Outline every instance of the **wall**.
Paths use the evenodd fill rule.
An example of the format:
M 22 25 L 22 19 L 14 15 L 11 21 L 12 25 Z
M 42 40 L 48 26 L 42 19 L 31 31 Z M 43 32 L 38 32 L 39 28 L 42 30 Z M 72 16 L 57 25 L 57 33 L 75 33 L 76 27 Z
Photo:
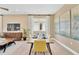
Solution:
M 61 26 L 61 24 L 60 23 L 63 23 L 62 21 L 65 20 L 64 22 L 64 24 L 62 24 L 62 25 L 64 25 L 65 28 L 65 30 L 64 30 L 66 33 L 69 32 L 67 31 L 68 28 L 65 27 L 66 26 L 68 27 L 68 26 L 71 26 L 69 27 L 70 28 L 70 36 L 62 35 L 60 33 L 62 32 L 59 31 L 60 33 L 59 34 L 55 34 L 55 38 L 62 43 L 67 47 L 70 48 L 70 51 L 72 50 L 72 51 L 75 51 L 76 53 L 79 53 L 79 47 L 78 46 L 79 46 L 79 40 L 77 40 L 75 38 L 72 38 L 73 36 L 72 36 L 74 33 L 71 32 L 73 31 L 72 27 L 73 27 L 73 23 L 74 23 L 74 21 L 73 20 L 75 20 L 73 15 L 76 15 L 77 12 L 77 15 L 79 17 L 79 5 L 73 5 L 71 4 L 71 5 L 66 5 L 60 9 L 55 15 L 54 20 L 57 20 L 58 17 L 59 17 L 59 20 L 61 20 L 59 21 L 59 25 L 60 25 L 59 27 L 62 29 L 63 29 L 63 27 L 61 28 L 60 26 Z M 66 20 L 69 21 L 66 23 Z M 70 24 L 67 24 L 70 21 Z M 75 30 L 76 33 L 75 34 L 79 32 L 76 32 L 76 30 Z M 69 11 L 68 15 L 67 13 Z M 75 22 L 78 22 L 78 21 L 75 21 Z M 75 10 L 74 12 L 73 10 Z M 73 13 L 75 13 L 73 14 Z M 77 27 L 78 28 L 78 27 Z M 75 28 L 74 28 L 75 29 Z M 55 31 L 56 32 L 56 31 Z
M 55 32 L 54 21 L 54 15 L 53 15 L 51 16 L 50 17 L 50 33 L 54 38 Z
M 29 28 L 29 24 L 28 26 L 29 22 L 30 18 L 29 20 L 27 15 L 5 15 L 4 17 L 3 15 L 3 32 L 7 32 L 7 24 L 10 23 L 20 23 L 21 24 L 21 28 L 27 28 L 25 29 Z M 49 26 L 50 30 L 50 34 L 53 34 L 54 32 L 54 16 L 50 16 L 50 28 Z M 2 25 L 0 25 L 1 29 L 2 28 Z M 0 19 L 1 24 L 2 22 Z M 0 18 L 1 19 L 1 16 Z M 52 28 L 53 28 L 53 29 L 52 30 Z M 1 31 L 2 31 L 2 30 L 1 30 Z
M 60 15 L 69 10 L 77 6 L 79 4 L 65 4 L 62 8 L 55 13 L 55 15 L 56 17 Z
M 27 30 L 27 18 L 29 18 L 25 15 L 5 15 L 7 16 L 3 16 L 3 32 L 7 32 L 7 24 L 10 23 L 20 23 L 21 24 L 20 28 L 21 28 L 20 32 L 22 29 L 22 28 L 26 28 Z
M 2 33 L 2 16 L 0 16 L 0 33 Z

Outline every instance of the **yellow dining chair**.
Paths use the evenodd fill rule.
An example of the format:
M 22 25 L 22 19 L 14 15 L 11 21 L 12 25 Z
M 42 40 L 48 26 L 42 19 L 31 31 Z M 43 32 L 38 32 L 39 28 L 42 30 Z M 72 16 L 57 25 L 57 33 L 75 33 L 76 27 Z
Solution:
M 34 47 L 33 51 L 36 53 L 34 54 L 39 53 L 44 53 L 44 55 L 47 50 L 46 47 L 46 40 L 35 40 L 34 43 Z

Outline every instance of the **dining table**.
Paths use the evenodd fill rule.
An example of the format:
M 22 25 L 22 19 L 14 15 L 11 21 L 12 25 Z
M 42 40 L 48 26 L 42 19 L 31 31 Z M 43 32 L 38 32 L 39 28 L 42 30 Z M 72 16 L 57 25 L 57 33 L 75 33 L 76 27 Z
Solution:
M 31 55 L 32 50 L 34 43 L 35 40 L 46 40 L 46 45 L 48 50 L 51 56 L 52 54 L 52 52 L 50 47 L 50 43 L 54 43 L 54 40 L 50 39 L 52 40 L 46 39 L 31 39 L 26 42 L 30 44 L 31 44 L 30 51 L 29 50 L 29 55 Z

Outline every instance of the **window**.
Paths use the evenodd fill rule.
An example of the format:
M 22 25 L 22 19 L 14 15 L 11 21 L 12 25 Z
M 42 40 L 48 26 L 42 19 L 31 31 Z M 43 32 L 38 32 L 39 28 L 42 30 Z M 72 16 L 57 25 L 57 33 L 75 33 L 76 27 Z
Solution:
M 33 40 L 34 39 L 38 39 L 36 38 L 41 39 L 47 39 L 48 37 L 48 35 L 50 31 L 50 23 L 49 25 L 50 19 L 49 21 L 50 17 L 51 16 L 43 16 L 39 15 L 41 16 L 37 15 L 36 16 L 32 16 L 28 17 L 30 18 L 30 22 L 31 26 L 30 24 L 31 29 L 30 27 L 31 31 Z
M 7 24 L 7 31 L 16 31 L 20 30 L 20 24 Z
M 31 20 L 32 24 L 31 22 L 32 26 L 31 28 L 32 30 L 33 31 L 44 31 L 48 32 L 49 30 L 49 16 L 31 16 Z
M 58 34 L 60 30 L 59 25 L 60 27 L 59 17 L 55 17 L 55 29 L 56 27 L 55 33 Z
M 60 34 L 65 36 L 70 37 L 70 13 L 71 12 L 67 11 L 65 13 L 60 16 Z
M 72 24 L 71 29 L 71 35 L 72 33 L 71 37 L 76 40 L 79 40 L 79 5 L 76 7 L 75 7 L 71 10 L 72 14 L 72 17 L 71 26 Z

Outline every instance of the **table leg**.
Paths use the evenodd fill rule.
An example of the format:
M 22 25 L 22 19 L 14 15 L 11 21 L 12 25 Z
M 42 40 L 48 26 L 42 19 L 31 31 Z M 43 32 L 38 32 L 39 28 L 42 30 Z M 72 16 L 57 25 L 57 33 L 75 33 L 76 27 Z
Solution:
M 47 43 L 47 47 L 50 54 L 51 55 L 52 55 L 51 48 L 50 49 L 50 45 L 51 44 Z
M 13 42 L 15 44 L 16 44 L 14 40 Z
M 33 47 L 33 43 L 31 43 L 31 45 L 29 55 L 30 55 Z
M 37 53 L 38 52 L 33 53 L 36 55 Z
M 5 43 L 3 50 L 4 48 L 3 53 L 4 53 L 6 49 L 6 45 L 7 46 Z

